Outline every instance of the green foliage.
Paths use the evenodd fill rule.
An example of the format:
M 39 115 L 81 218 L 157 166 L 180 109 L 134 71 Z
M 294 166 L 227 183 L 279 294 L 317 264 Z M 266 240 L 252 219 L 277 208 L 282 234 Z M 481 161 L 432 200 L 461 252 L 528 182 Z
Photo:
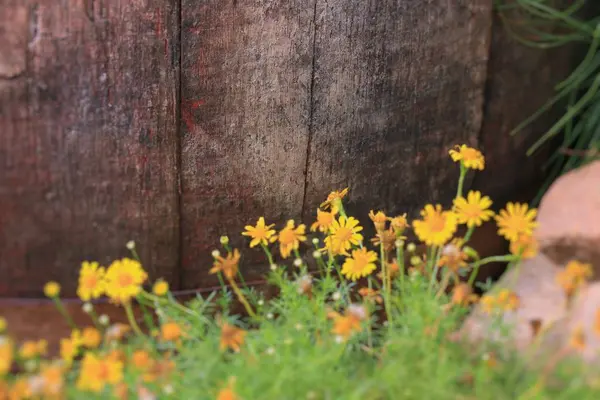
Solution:
M 564 105 L 565 109 L 564 114 L 547 131 L 543 133 L 528 151 L 529 156 L 551 139 L 557 137 L 562 137 L 562 142 L 557 152 L 547 161 L 548 178 L 541 195 L 557 176 L 598 158 L 600 147 L 600 63 L 600 16 L 594 16 L 587 19 L 582 17 L 584 7 L 590 3 L 585 0 L 564 1 L 560 0 L 496 0 L 496 7 L 509 33 L 519 42 L 532 47 L 544 49 L 554 48 L 576 43 L 584 44 L 588 49 L 584 58 L 568 77 L 555 86 L 555 95 L 541 108 L 513 130 L 513 136 L 556 105 Z

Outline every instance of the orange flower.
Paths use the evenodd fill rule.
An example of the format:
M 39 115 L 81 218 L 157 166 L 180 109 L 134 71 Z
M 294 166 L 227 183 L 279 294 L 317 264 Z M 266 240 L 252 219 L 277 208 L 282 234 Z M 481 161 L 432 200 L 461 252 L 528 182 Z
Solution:
M 233 325 L 224 322 L 221 327 L 220 349 L 224 350 L 228 348 L 236 352 L 240 352 L 240 348 L 244 341 L 245 336 L 247 332 Z
M 379 246 L 383 243 L 384 250 L 386 253 L 392 251 L 394 248 L 396 239 L 397 239 L 394 229 L 390 228 L 386 230 L 378 231 L 375 237 L 370 240 L 375 246 Z
M 373 210 L 370 210 L 369 215 L 369 217 L 372 221 L 374 225 L 377 232 L 379 233 L 385 230 L 388 217 L 381 211 L 376 212 L 378 213 L 374 213 Z
M 184 333 L 180 325 L 175 322 L 166 322 L 161 327 L 161 340 L 166 341 L 172 341 L 174 342 L 180 340 Z
M 369 301 L 373 301 L 379 304 L 382 304 L 383 300 L 379 292 L 371 288 L 365 287 L 362 288 L 358 290 L 359 294 L 364 298 Z
M 563 288 L 567 296 L 570 297 L 580 288 L 585 285 L 589 278 L 591 278 L 593 274 L 591 264 L 583 263 L 573 260 L 567 264 L 565 269 L 558 272 L 556 278 L 557 283 Z
M 342 200 L 347 194 L 349 189 L 346 188 L 340 191 L 332 191 L 328 196 L 325 202 L 324 202 L 319 206 L 324 209 L 330 208 L 333 214 L 338 214 L 340 209 L 342 206 Z
M 317 211 L 317 220 L 311 226 L 310 231 L 314 232 L 318 230 L 323 233 L 327 232 L 330 228 L 332 224 L 335 219 L 335 215 L 333 212 L 321 211 L 319 208 Z
M 517 240 L 510 242 L 510 251 L 512 255 L 518 256 L 524 259 L 534 258 L 537 255 L 539 246 L 537 241 L 532 235 L 520 234 Z
M 461 283 L 454 287 L 452 294 L 451 303 L 457 305 L 466 307 L 466 306 L 477 301 L 478 297 L 477 295 L 473 293 L 472 287 L 468 284 L 464 283 Z
M 304 242 L 306 240 L 305 231 L 305 225 L 301 224 L 296 227 L 294 220 L 288 220 L 288 221 L 284 229 L 282 229 L 277 237 L 279 241 L 280 245 L 280 252 L 282 257 L 285 258 L 289 257 L 289 256 L 293 250 L 298 250 L 300 242 Z
M 209 271 L 210 275 L 219 272 L 223 273 L 227 279 L 232 280 L 234 279 L 238 271 L 238 264 L 241 257 L 239 251 L 235 248 L 232 253 L 228 253 L 226 259 L 219 255 L 215 257 L 215 261 L 213 267 Z
M 83 329 L 81 340 L 83 345 L 89 349 L 93 349 L 97 348 L 100 344 L 102 339 L 102 335 L 100 333 L 96 328 L 92 327 L 87 327 Z
M 584 331 L 582 327 L 578 325 L 574 330 L 571 335 L 569 343 L 569 347 L 577 351 L 581 351 L 585 350 L 586 344 L 586 339 Z
M 343 315 L 336 313 L 331 314 L 334 320 L 334 325 L 332 331 L 332 333 L 342 340 L 347 340 L 353 333 L 362 331 L 361 322 L 367 318 L 367 310 L 362 306 L 360 305 L 350 304 Z

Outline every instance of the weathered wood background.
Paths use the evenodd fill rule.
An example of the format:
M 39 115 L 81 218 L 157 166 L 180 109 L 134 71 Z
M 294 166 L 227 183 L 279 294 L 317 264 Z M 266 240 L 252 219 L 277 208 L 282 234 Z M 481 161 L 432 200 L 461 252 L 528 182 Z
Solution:
M 522 156 L 527 142 L 509 139 L 507 132 L 547 99 L 557 78 L 564 76 L 569 63 L 522 47 L 507 38 L 492 12 L 492 0 L 45 0 L 0 0 L 0 296 L 39 296 L 43 283 L 51 278 L 63 282 L 66 294 L 73 295 L 80 261 L 94 259 L 104 263 L 127 254 L 124 244 L 134 238 L 152 278 L 163 276 L 176 288 L 193 288 L 213 283 L 207 275 L 211 252 L 222 233 L 234 234 L 261 215 L 279 223 L 288 218 L 311 220 L 317 205 L 330 190 L 351 186 L 350 208 L 364 218 L 369 207 L 414 214 L 425 201 L 448 202 L 455 189 L 456 170 L 448 163 L 447 149 L 462 142 L 482 147 L 488 158 L 488 171 L 476 184 L 492 196 L 509 196 L 538 179 L 539 164 Z

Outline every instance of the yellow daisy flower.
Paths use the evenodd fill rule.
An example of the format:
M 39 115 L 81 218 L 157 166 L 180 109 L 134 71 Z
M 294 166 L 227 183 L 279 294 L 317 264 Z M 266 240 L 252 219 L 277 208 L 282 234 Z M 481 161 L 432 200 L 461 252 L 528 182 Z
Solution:
M 524 259 L 534 258 L 537 255 L 539 246 L 537 240 L 531 235 L 521 234 L 517 240 L 511 242 L 509 249 L 512 254 L 520 257 Z
M 353 245 L 359 245 L 363 239 L 363 236 L 359 232 L 364 229 L 359 225 L 359 221 L 353 217 L 340 216 L 338 220 L 334 220 L 331 225 L 328 236 L 324 240 L 326 248 L 331 251 L 333 255 L 340 255 L 338 254 L 348 255 L 347 251 L 350 250 Z
M 352 257 L 346 258 L 341 271 L 344 276 L 354 281 L 362 277 L 365 277 L 372 273 L 376 268 L 377 254 L 373 251 L 369 251 L 365 248 L 361 248 L 352 251 Z
M 520 235 L 532 235 L 534 228 L 538 225 L 535 221 L 537 213 L 537 209 L 529 209 L 527 204 L 516 203 L 508 202 L 505 209 L 501 210 L 499 214 L 495 218 L 499 229 L 498 234 L 503 236 L 510 241 L 514 241 L 518 239 Z
M 457 162 L 461 162 L 463 166 L 470 169 L 474 169 L 483 170 L 485 167 L 485 160 L 483 154 L 478 150 L 467 146 L 463 144 L 464 145 L 457 146 L 453 149 L 449 150 L 449 153 L 453 161 Z
M 104 294 L 105 286 L 104 279 L 105 273 L 105 269 L 99 266 L 99 262 L 88 262 L 86 261 L 82 263 L 79 276 L 79 283 L 77 293 L 80 299 L 86 302 L 92 299 L 98 298 Z
M 169 290 L 169 284 L 165 281 L 161 279 L 157 281 L 156 281 L 154 285 L 153 286 L 153 293 L 157 296 L 162 296 L 166 295 Z
M 89 391 L 97 393 L 101 392 L 107 384 L 114 385 L 122 381 L 123 377 L 123 363 L 112 358 L 107 357 L 103 359 L 88 351 L 85 355 L 81 363 L 81 368 L 77 384 L 77 388 L 83 391 Z
M 446 243 L 453 235 L 457 228 L 457 217 L 452 211 L 442 211 L 441 205 L 434 205 L 428 204 L 421 212 L 422 220 L 417 220 L 413 221 L 413 227 L 416 234 L 420 240 L 430 246 L 440 246 Z
M 327 232 L 330 228 L 332 224 L 335 219 L 335 213 L 332 212 L 322 211 L 319 208 L 317 211 L 317 220 L 311 226 L 310 231 L 314 232 L 318 230 L 321 232 Z
M 147 278 L 147 275 L 138 261 L 127 258 L 113 261 L 106 272 L 105 277 L 106 286 L 105 290 L 108 297 L 115 303 L 126 303 L 141 292 L 141 286 Z
M 260 217 L 257 222 L 255 227 L 250 225 L 245 226 L 245 231 L 241 234 L 252 238 L 249 246 L 252 248 L 260 244 L 265 246 L 269 243 L 273 243 L 276 239 L 275 235 L 276 231 L 272 229 L 275 224 L 266 225 L 264 217 Z
M 77 330 L 73 330 L 69 338 L 64 338 L 60 340 L 60 355 L 63 361 L 69 366 L 77 355 L 82 344 L 81 333 Z
M 332 191 L 328 196 L 325 202 L 323 202 L 319 207 L 326 209 L 330 208 L 333 214 L 338 214 L 342 200 L 347 194 L 350 189 L 346 188 L 340 191 Z
M 466 200 L 463 196 L 454 199 L 454 211 L 458 219 L 458 223 L 466 224 L 469 228 L 481 226 L 483 222 L 488 221 L 495 213 L 488 208 L 492 205 L 492 202 L 488 196 L 482 196 L 481 192 L 477 191 L 470 191 L 468 194 Z
M 214 274 L 220 272 L 224 274 L 227 279 L 234 279 L 238 271 L 238 267 L 239 261 L 241 257 L 240 253 L 237 249 L 233 249 L 233 253 L 229 253 L 225 258 L 219 255 L 215 259 L 214 265 L 209 271 L 210 274 Z
M 102 340 L 102 336 L 100 332 L 96 328 L 92 327 L 87 327 L 82 330 L 81 341 L 82 345 L 90 349 L 94 349 L 98 347 Z
M 280 251 L 282 258 L 288 258 L 292 251 L 298 249 L 300 242 L 306 241 L 305 230 L 306 228 L 304 224 L 300 224 L 296 228 L 294 220 L 289 220 L 286 225 L 286 227 L 282 229 L 277 237 L 279 241 L 280 245 Z
M 60 395 L 62 391 L 64 384 L 64 376 L 65 370 L 63 366 L 57 363 L 45 366 L 41 370 L 40 376 L 43 382 L 43 392 L 44 398 L 53 399 L 58 399 L 62 398 Z

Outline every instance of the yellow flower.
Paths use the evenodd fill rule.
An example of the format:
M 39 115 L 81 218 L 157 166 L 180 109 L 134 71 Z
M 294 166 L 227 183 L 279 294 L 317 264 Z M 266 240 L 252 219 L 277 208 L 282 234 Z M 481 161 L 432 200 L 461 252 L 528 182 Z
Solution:
M 334 312 L 329 315 L 334 319 L 334 325 L 332 331 L 333 334 L 344 340 L 350 337 L 353 333 L 362 331 L 361 322 L 367 318 L 367 311 L 362 305 L 350 304 L 343 315 Z
M 78 355 L 79 349 L 82 344 L 81 335 L 78 330 L 73 330 L 69 338 L 64 338 L 60 340 L 60 356 L 68 365 L 72 363 L 73 359 Z
M 153 362 L 152 358 L 148 352 L 144 350 L 136 350 L 132 355 L 131 360 L 135 368 L 139 370 L 144 371 L 148 369 L 152 366 Z
M 333 255 L 337 255 L 341 254 L 348 255 L 347 251 L 351 249 L 352 245 L 359 245 L 363 239 L 363 236 L 359 232 L 364 229 L 359 225 L 359 221 L 353 217 L 340 216 L 338 220 L 333 221 L 329 231 L 329 235 L 324 240 L 326 248 L 331 251 Z
M 528 205 L 526 204 L 508 202 L 505 210 L 501 210 L 499 214 L 495 218 L 499 228 L 498 233 L 510 241 L 514 241 L 518 239 L 520 235 L 532 235 L 534 228 L 538 225 L 535 221 L 537 213 L 537 209 L 529 209 Z
M 537 255 L 539 246 L 537 240 L 531 235 L 521 234 L 518 239 L 510 243 L 510 251 L 512 255 L 518 256 L 524 259 L 534 258 Z
M 264 217 L 260 217 L 257 222 L 255 227 L 250 225 L 245 226 L 245 231 L 241 234 L 252 238 L 249 246 L 252 248 L 260 244 L 265 246 L 275 241 L 276 239 L 275 235 L 276 231 L 272 229 L 275 224 L 266 225 Z
M 153 293 L 157 296 L 162 296 L 166 295 L 169 290 L 169 284 L 165 281 L 161 279 L 161 280 L 156 281 L 153 287 Z
M 450 239 L 457 229 L 457 218 L 455 214 L 449 211 L 442 211 L 441 205 L 434 205 L 428 204 L 421 212 L 422 220 L 417 220 L 413 221 L 413 226 L 416 234 L 420 240 L 430 246 L 440 246 L 444 244 Z
M 96 328 L 92 327 L 85 327 L 82 332 L 81 341 L 82 345 L 90 349 L 94 349 L 98 347 L 102 340 L 102 336 Z
M 62 391 L 64 384 L 64 367 L 58 364 L 53 364 L 51 365 L 45 366 L 42 370 L 40 375 L 42 379 L 43 383 L 43 392 L 46 397 L 43 398 L 54 399 L 58 399 L 62 398 L 60 395 Z
M 490 295 L 484 295 L 481 299 L 480 303 L 485 313 L 490 314 L 495 310 L 496 306 L 496 300 L 494 296 Z
M 0 334 L 5 332 L 7 328 L 7 323 L 5 319 L 6 318 L 0 317 Z
M 81 368 L 77 384 L 77 388 L 84 391 L 88 391 L 100 393 L 107 384 L 115 385 L 121 382 L 123 378 L 123 363 L 114 359 L 108 357 L 104 359 L 98 357 L 92 353 L 87 352 L 84 357 L 81 364 Z
M 139 262 L 128 258 L 114 261 L 109 267 L 105 275 L 106 285 L 106 295 L 114 302 L 120 304 L 128 302 L 134 297 L 138 295 L 141 291 L 141 286 L 147 278 L 147 275 Z
M 467 146 L 463 144 L 459 146 L 455 146 L 455 149 L 448 150 L 453 161 L 457 162 L 458 160 L 465 167 L 470 169 L 474 169 L 483 170 L 485 166 L 485 160 L 483 154 L 478 150 Z
M 105 287 L 104 282 L 105 269 L 96 262 L 86 262 L 88 261 L 82 263 L 80 271 L 77 293 L 80 299 L 87 302 L 92 299 L 98 298 L 104 294 Z
M 280 252 L 282 257 L 286 258 L 290 255 L 293 250 L 297 250 L 299 247 L 299 243 L 306 240 L 305 231 L 305 225 L 301 224 L 296 227 L 294 220 L 289 220 L 286 225 L 279 233 L 278 238 L 280 245 Z
M 210 274 L 221 272 L 225 275 L 226 278 L 230 280 L 234 279 L 238 271 L 238 266 L 240 258 L 240 253 L 237 249 L 233 249 L 233 253 L 228 253 L 225 259 L 220 255 L 216 257 L 213 267 L 209 271 Z
M 234 351 L 239 352 L 240 348 L 244 341 L 245 336 L 247 332 L 233 325 L 227 323 L 223 323 L 221 327 L 220 345 L 220 349 L 224 350 L 228 348 Z
M 489 208 L 492 204 L 492 202 L 488 196 L 482 196 L 481 192 L 477 191 L 470 191 L 468 194 L 466 200 L 463 196 L 454 199 L 454 211 L 458 219 L 458 223 L 465 224 L 470 228 L 481 226 L 483 222 L 488 221 L 495 214 Z
M 11 368 L 13 360 L 14 354 L 13 344 L 12 341 L 4 336 L 0 336 L 0 378 L 9 372 Z
M 330 208 L 333 214 L 338 214 L 342 204 L 342 200 L 347 194 L 349 189 L 347 188 L 340 191 L 332 191 L 328 196 L 325 202 L 320 205 L 320 207 L 325 209 Z
M 378 213 L 374 213 L 373 210 L 370 210 L 369 214 L 368 214 L 374 225 L 377 232 L 379 233 L 385 230 L 388 217 L 381 211 L 376 212 Z
M 59 296 L 61 287 L 60 286 L 57 282 L 51 281 L 47 283 L 46 283 L 43 290 L 45 295 L 50 298 L 55 298 Z
M 388 218 L 391 224 L 391 226 L 397 236 L 401 236 L 404 232 L 404 231 L 408 226 L 408 221 L 405 214 L 390 218 Z
M 593 273 L 591 264 L 583 263 L 573 260 L 567 264 L 565 269 L 558 272 L 556 278 L 557 283 L 562 287 L 568 297 L 570 297 L 592 277 Z
M 25 341 L 21 346 L 19 352 L 20 356 L 24 359 L 29 359 L 45 355 L 47 352 L 47 341 L 42 339 L 38 341 Z
M 234 379 L 230 379 L 228 385 L 219 390 L 216 400 L 238 400 L 239 398 L 235 392 L 233 388 L 234 383 Z
M 332 224 L 335 219 L 335 215 L 333 212 L 321 211 L 319 208 L 317 211 L 317 221 L 312 224 L 310 229 L 313 232 L 317 231 L 317 229 L 321 232 L 327 232 L 330 228 Z
M 365 248 L 361 248 L 352 251 L 352 257 L 346 258 L 341 271 L 344 276 L 354 281 L 362 277 L 365 277 L 372 273 L 376 268 L 377 254 L 373 251 L 369 251 Z
M 496 300 L 498 306 L 504 311 L 514 311 L 519 308 L 520 302 L 519 297 L 513 292 L 507 289 L 502 289 L 498 294 Z
M 180 325 L 175 322 L 167 322 L 162 325 L 160 334 L 161 340 L 166 341 L 172 341 L 174 342 L 179 340 L 184 334 L 184 333 Z
M 451 303 L 457 305 L 465 307 L 472 303 L 477 302 L 478 296 L 473 293 L 473 289 L 469 284 L 465 283 L 461 283 L 454 287 L 452 292 Z
M 8 399 L 13 400 L 22 400 L 29 399 L 33 396 L 28 379 L 24 377 L 20 377 L 14 382 L 9 392 Z

